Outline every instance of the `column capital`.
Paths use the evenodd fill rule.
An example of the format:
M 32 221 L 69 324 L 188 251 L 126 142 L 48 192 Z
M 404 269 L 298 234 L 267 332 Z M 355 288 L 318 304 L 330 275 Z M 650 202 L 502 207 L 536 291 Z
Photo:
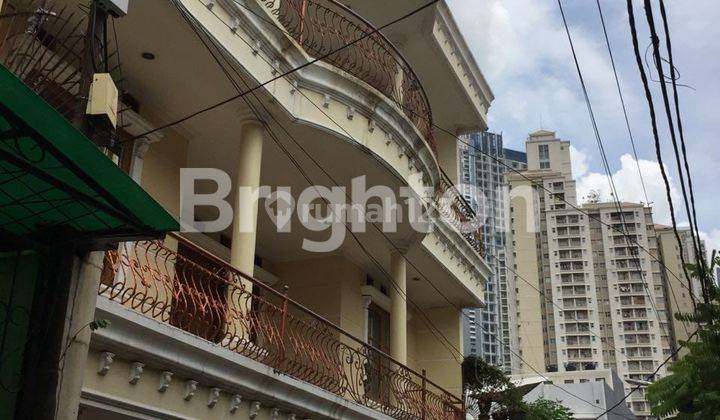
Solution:
M 255 112 L 246 105 L 240 107 L 237 113 L 238 119 L 240 122 L 241 128 L 245 126 L 250 124 L 264 126 L 267 119 L 265 115 L 261 112 Z

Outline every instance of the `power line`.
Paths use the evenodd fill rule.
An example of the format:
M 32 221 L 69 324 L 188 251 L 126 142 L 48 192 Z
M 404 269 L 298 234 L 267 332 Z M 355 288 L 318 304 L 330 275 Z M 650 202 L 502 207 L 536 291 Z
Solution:
M 681 162 L 672 114 L 670 108 L 669 97 L 666 84 L 662 83 L 660 84 L 664 107 L 671 139 L 681 187 L 686 213 L 690 221 L 690 232 L 696 256 L 701 260 L 701 267 L 704 267 L 704 259 L 700 253 L 699 239 L 696 234 L 693 224 L 694 219 L 697 227 L 693 205 L 692 212 L 688 201 L 688 194 L 686 190 L 683 169 Z M 661 80 L 665 79 L 659 47 L 660 41 L 657 34 L 654 21 L 652 6 L 649 0 L 645 0 L 644 6 L 646 17 L 650 31 L 654 56 L 656 60 L 658 73 Z M 690 176 L 686 158 L 684 136 L 681 140 L 685 162 L 685 167 L 688 172 L 688 182 L 690 182 Z M 676 107 L 679 115 L 679 107 L 676 95 Z M 666 38 L 669 42 L 669 34 L 666 33 Z M 703 294 L 706 299 L 706 294 L 704 289 Z M 674 73 L 674 68 L 670 70 Z M 669 57 L 671 61 L 673 57 Z M 672 68 L 672 62 L 670 64 Z
M 345 225 L 344 225 L 361 249 L 373 262 L 389 280 L 393 288 L 401 295 L 402 299 L 409 303 L 424 317 L 431 332 L 446 349 L 455 357 L 453 353 L 458 354 L 462 357 L 462 352 L 456 349 L 445 335 L 430 321 L 429 317 L 416 303 L 409 299 L 406 292 L 402 291 L 392 277 L 372 255 L 352 231 Z M 191 21 L 191 17 L 184 13 L 180 6 L 176 5 L 180 13 L 193 30 L 230 82 L 239 92 L 241 89 L 213 52 L 199 33 L 197 26 L 200 25 Z M 270 126 L 266 125 L 269 134 L 277 146 L 283 151 L 286 156 L 311 186 L 315 185 L 301 166 L 280 141 Z M 252 95 L 271 118 L 286 134 L 293 142 L 297 143 L 289 132 L 284 128 L 258 99 L 254 92 Z M 255 115 L 259 117 L 259 113 L 247 98 L 243 98 L 248 106 Z M 243 84 L 247 85 L 237 71 L 233 68 L 234 71 Z M 247 43 L 248 42 L 238 35 L 240 39 Z M 223 59 L 227 62 L 225 55 L 222 55 Z M 317 162 L 314 163 L 324 170 Z M 442 338 L 437 338 L 439 334 Z M 232 66 L 229 62 L 228 65 Z
M 652 131 L 655 145 L 656 155 L 664 184 L 669 207 L 673 230 L 678 244 L 682 268 L 688 283 L 686 287 L 689 291 L 693 306 L 695 306 L 695 299 L 693 291 L 692 282 L 686 267 L 686 263 L 682 249 L 682 242 L 677 227 L 669 180 L 663 163 L 659 137 L 655 111 L 651 92 L 649 88 L 648 80 L 643 65 L 640 53 L 632 0 L 627 0 L 628 21 L 630 26 L 633 48 L 636 59 L 636 63 L 639 71 L 649 109 Z
M 362 40 L 419 12 L 437 3 L 440 0 L 430 0 L 429 2 L 389 22 L 366 33 L 359 37 L 301 65 L 297 66 L 270 79 L 254 86 L 233 96 L 185 116 L 172 122 L 165 124 L 133 137 L 133 139 L 141 138 L 153 133 L 173 126 L 188 120 L 194 117 L 233 101 L 257 90 L 266 85 L 282 78 L 325 59 L 348 47 L 353 45 Z
M 442 127 L 430 120 L 427 116 L 418 114 L 417 111 L 413 110 L 402 104 L 397 104 L 402 108 L 417 117 L 428 121 L 431 126 L 450 136 L 456 140 L 478 151 L 484 155 L 489 157 L 509 170 L 519 175 L 534 185 L 538 186 L 547 192 L 552 194 L 552 192 L 541 183 L 536 183 L 520 171 L 508 165 L 500 159 L 466 142 L 461 138 L 449 130 Z M 246 5 L 236 0 L 231 0 L 234 4 L 244 9 L 270 25 L 271 28 L 292 38 L 292 34 L 281 28 L 273 21 L 253 10 Z M 626 236 L 625 232 L 591 215 L 575 205 L 562 198 L 562 201 L 581 213 L 615 231 L 622 233 Z M 680 280 L 677 275 L 673 272 L 659 259 L 635 240 L 633 240 L 633 244 L 641 249 L 652 259 L 657 262 L 677 279 Z M 331 119 L 331 121 L 349 136 L 349 133 L 339 124 Z M 476 217 L 473 210 L 460 194 L 460 199 L 466 203 Z M 324 113 L 324 111 L 311 101 L 315 107 Z M 442 169 L 443 168 L 439 168 L 444 176 L 449 179 Z M 689 290 L 688 287 L 680 283 L 684 287 Z M 272 66 L 266 59 L 265 61 Z M 686 272 L 686 277 L 689 279 Z
M 300 92 L 316 109 L 322 113 L 328 118 L 349 137 L 352 138 L 352 135 L 344 129 L 345 128 L 336 121 L 329 115 L 319 106 L 316 104 L 308 97 L 303 93 L 305 92 L 300 91 Z M 262 20 L 268 23 L 274 28 L 282 33 L 287 34 L 285 35 L 290 35 L 289 33 L 278 27 L 275 23 L 260 15 L 256 12 L 251 9 L 247 6 L 236 2 L 235 4 L 242 7 L 261 19 Z M 662 325 L 662 321 L 659 317 L 659 312 L 652 297 L 649 295 L 649 291 L 647 286 L 647 282 L 643 281 L 643 283 L 645 287 L 645 291 L 649 301 L 658 318 L 658 322 L 659 322 L 661 328 L 663 327 Z M 426 279 L 431 286 L 439 293 L 442 295 L 442 293 L 433 283 L 428 280 L 430 279 Z M 316 162 L 312 156 L 303 149 L 304 153 L 312 160 L 315 162 L 314 163 L 320 167 L 320 165 Z M 636 246 L 637 245 L 644 250 L 652 257 L 653 257 L 651 253 L 643 248 L 641 245 L 636 242 Z M 267 62 L 266 63 L 272 67 L 273 65 L 267 60 L 263 58 L 263 60 Z M 627 234 L 623 232 L 622 232 L 627 240 L 629 238 Z M 328 173 L 324 171 L 326 175 L 332 179 L 332 178 Z M 606 225 L 614 229 L 618 229 L 611 225 L 610 225 Z M 444 176 L 447 177 L 447 176 L 441 168 L 441 170 Z M 410 262 L 412 267 L 417 270 L 417 268 Z M 386 238 L 392 245 L 392 240 L 391 242 L 386 236 Z M 603 223 L 600 219 L 596 219 L 602 223 Z M 302 148 L 298 143 L 298 147 Z M 243 42 L 248 42 L 243 39 Z M 462 196 L 459 197 L 464 200 Z M 638 266 L 639 264 L 639 257 L 638 259 Z M 674 291 L 673 292 L 673 296 L 675 296 Z M 458 137 L 453 135 L 453 136 L 457 138 Z M 425 117 L 423 116 L 423 118 L 427 118 Z M 670 287 L 672 288 L 671 284 Z M 554 302 L 550 302 L 553 303 L 554 305 Z M 458 140 L 460 140 L 459 137 Z M 446 300 L 448 300 L 447 297 Z
M 444 299 L 458 310 L 460 314 L 464 316 L 460 308 L 459 308 L 432 283 L 427 276 L 410 261 L 405 255 L 401 254 L 406 261 L 439 293 L 444 297 Z M 283 129 L 288 136 L 323 172 L 335 182 L 327 171 L 313 158 L 309 154 L 279 123 L 270 113 L 271 118 Z M 523 359 L 520 355 L 516 353 L 508 346 L 503 343 L 494 335 L 480 326 L 483 331 L 491 335 L 500 345 L 504 346 L 513 354 L 529 366 L 535 372 L 549 381 L 549 379 L 543 375 L 533 366 Z M 364 251 L 388 277 L 392 283 L 394 283 L 393 277 L 389 275 L 375 258 L 366 250 L 357 237 L 353 233 L 353 236 L 358 244 L 362 247 Z M 299 163 L 290 155 L 286 148 L 282 147 L 282 148 L 286 155 L 312 186 L 312 182 L 300 167 Z M 597 408 L 603 409 L 602 408 L 585 399 L 551 382 L 552 385 L 559 388 L 570 395 L 583 401 Z M 449 342 L 446 337 L 443 336 L 447 342 L 456 352 L 462 356 L 462 352 Z M 397 249 L 390 239 L 381 231 L 380 231 L 390 244 Z M 313 101 L 306 97 L 310 102 L 317 106 Z M 424 312 L 418 308 L 419 311 L 424 314 Z M 377 227 L 374 223 L 373 225 L 377 230 Z M 405 295 L 406 300 L 410 298 Z M 397 288 L 397 284 L 393 285 Z M 432 324 L 428 318 L 428 322 Z M 337 122 L 333 121 L 334 122 L 337 126 Z M 273 134 L 272 136 L 277 140 Z M 443 334 L 439 331 L 437 332 L 441 334 Z M 414 304 L 411 300 L 410 302 Z
M 668 54 L 670 69 L 670 75 L 674 98 L 675 110 L 684 164 L 688 182 L 688 189 L 690 193 L 690 197 L 692 213 L 692 220 L 694 220 L 694 226 L 696 233 L 697 248 L 696 251 L 698 254 L 697 259 L 699 259 L 701 266 L 705 272 L 707 268 L 705 257 L 702 253 L 702 248 L 699 235 L 699 231 L 695 205 L 694 192 L 690 170 L 688 163 L 684 135 L 680 110 L 677 79 L 680 77 L 675 77 L 676 70 L 674 66 L 672 50 L 672 46 L 664 0 L 660 0 L 660 6 L 661 16 L 666 37 L 666 47 Z
M 633 135 L 624 99 L 620 85 L 619 79 L 615 64 L 611 46 L 608 35 L 602 10 L 600 0 L 596 0 L 597 6 L 609 56 L 613 72 L 618 94 L 622 108 L 628 134 L 632 147 L 632 149 L 636 164 L 646 202 L 649 206 L 650 203 L 641 169 Z
M 558 388 L 560 388 L 571 395 L 575 396 L 575 397 L 587 402 L 592 405 L 598 408 L 600 408 L 602 407 L 596 406 L 590 402 L 585 400 L 578 396 L 572 393 L 561 387 Z M 522 357 L 513 352 L 512 349 L 507 346 L 503 343 L 498 340 L 500 343 L 502 345 L 506 347 L 510 350 L 510 352 L 514 354 L 523 361 Z M 288 151 L 287 153 L 287 149 L 284 149 L 284 150 L 288 156 L 288 158 L 291 158 L 296 166 L 299 166 L 299 164 L 295 161 L 294 160 L 291 155 L 290 156 Z M 533 366 L 528 364 L 534 371 L 542 376 L 544 376 L 538 372 Z M 413 264 L 413 266 L 418 272 L 422 274 L 422 272 L 419 270 Z M 367 255 L 374 259 L 370 254 L 365 251 Z M 408 262 L 412 265 L 412 262 L 410 261 L 405 257 Z M 456 349 L 455 349 L 459 354 L 463 354 Z M 277 123 L 277 120 L 275 120 L 278 125 L 280 125 L 278 121 Z M 376 264 L 380 264 L 376 261 L 375 259 Z M 274 136 L 274 133 L 273 136 L 274 137 L 276 141 L 277 140 Z M 484 328 L 483 331 L 487 332 Z M 423 275 L 423 277 L 425 277 L 427 281 L 427 278 Z M 289 133 L 285 132 L 289 135 Z M 445 297 L 446 299 L 447 301 L 447 297 Z M 308 181 L 310 182 L 309 178 Z M 453 303 L 451 302 L 450 302 L 451 304 Z M 556 384 L 555 386 L 557 386 Z M 241 38 L 242 40 L 242 37 Z M 271 115 L 272 117 L 272 114 Z M 297 142 L 296 143 L 297 145 Z M 356 239 L 357 241 L 357 238 Z M 393 245 L 394 247 L 394 244 Z M 383 270 L 384 272 L 384 269 Z M 429 280 L 428 281 L 429 283 Z M 526 363 L 527 365 L 527 362 Z
M 629 239 L 628 227 L 613 178 L 594 114 L 592 106 L 572 39 L 568 24 L 566 19 L 561 0 L 557 0 L 563 23 L 566 32 L 574 62 L 581 86 L 589 115 L 592 125 L 605 170 L 611 189 L 613 201 L 616 210 L 620 214 L 622 230 L 627 233 L 624 235 L 628 248 L 632 245 Z M 665 334 L 671 336 L 665 327 L 663 328 L 663 323 L 654 300 L 652 299 L 648 285 L 642 275 L 641 261 L 638 254 L 635 259 L 647 297 L 655 313 L 660 328 L 664 330 Z

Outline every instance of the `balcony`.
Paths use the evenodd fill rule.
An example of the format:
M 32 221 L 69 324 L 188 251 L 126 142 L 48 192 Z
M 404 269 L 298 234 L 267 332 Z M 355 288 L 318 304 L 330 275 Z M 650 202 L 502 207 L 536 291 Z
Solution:
M 461 418 L 463 402 L 421 374 L 397 362 L 385 353 L 361 341 L 288 297 L 288 292 L 280 292 L 253 278 L 244 275 L 217 257 L 180 236 L 173 235 L 165 242 L 151 241 L 122 244 L 120 250 L 107 252 L 99 291 L 99 295 L 162 323 L 169 324 L 212 343 L 218 347 L 247 357 L 272 368 L 278 372 L 312 384 L 340 397 L 397 418 Z M 171 244 L 177 240 L 177 252 Z
M 356 77 L 374 88 L 395 103 L 415 126 L 433 151 L 437 151 L 432 133 L 433 120 L 428 98 L 415 72 L 391 42 L 380 32 L 365 36 L 375 30 L 374 26 L 347 7 L 332 0 L 283 0 L 273 12 L 287 33 L 313 58 L 318 58 Z M 328 54 L 343 45 L 352 44 L 334 54 Z M 261 1 L 269 7 L 274 7 L 274 2 Z
M 95 143 L 101 146 L 115 146 L 117 137 L 114 127 L 92 120 L 84 121 L 87 99 L 84 92 L 88 91 L 92 74 L 83 74 L 83 64 L 90 58 L 119 81 L 119 63 L 114 41 L 109 39 L 107 51 L 98 45 L 88 46 L 83 35 L 87 27 L 87 14 L 75 12 L 74 7 L 60 6 L 37 0 L 18 0 L 1 5 L 3 16 L 0 20 L 0 63 L 4 66 L 67 119 Z

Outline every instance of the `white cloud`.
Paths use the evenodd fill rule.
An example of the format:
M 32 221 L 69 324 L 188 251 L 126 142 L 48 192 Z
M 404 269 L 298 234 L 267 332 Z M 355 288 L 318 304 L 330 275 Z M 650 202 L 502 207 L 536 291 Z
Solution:
M 709 259 L 714 249 L 720 252 L 720 229 L 714 229 L 708 233 L 700 231 L 700 235 L 701 239 L 705 241 L 705 245 Z
M 639 164 L 642 180 L 638 171 L 638 165 L 632 155 L 626 154 L 620 157 L 620 169 L 613 173 L 613 180 L 620 200 L 627 202 L 646 202 L 642 184 L 644 180 L 648 198 L 653 208 L 653 218 L 655 222 L 663 224 L 670 224 L 671 220 L 665 187 L 658 163 L 654 161 L 640 159 Z M 591 190 L 598 191 L 602 200 L 612 200 L 608 178 L 605 173 L 589 172 L 576 177 L 578 201 L 582 202 Z M 681 197 L 672 177 L 670 177 L 671 195 L 678 220 L 684 220 L 684 216 L 678 214 L 681 204 Z M 583 151 L 578 151 L 578 156 L 584 156 Z
M 583 179 L 583 185 L 607 190 L 607 182 L 601 174 L 601 160 L 595 157 L 595 140 L 556 0 L 447 0 L 462 31 L 496 97 L 489 111 L 489 130 L 503 133 L 506 147 L 521 148 L 528 133 L 540 128 L 553 130 L 585 154 L 584 164 L 576 163 L 573 168 Z M 682 74 L 682 83 L 695 86 L 697 90 L 684 89 L 680 90 L 685 136 L 692 171 L 700 226 L 706 233 L 720 229 L 720 220 L 716 216 L 718 200 L 714 177 L 701 175 L 717 173 L 720 150 L 715 144 L 718 130 L 716 111 L 720 106 L 720 80 L 717 76 L 720 71 L 720 26 L 716 23 L 720 12 L 720 0 L 694 0 L 690 8 L 683 2 L 667 2 L 675 62 Z M 631 149 L 596 7 L 580 2 L 563 1 L 566 14 L 597 122 L 611 166 L 618 176 L 616 180 L 622 200 L 645 201 L 634 163 L 617 167 Z M 625 2 L 603 1 L 603 10 L 622 89 L 642 167 L 650 173 L 645 179 L 651 201 L 655 202 L 656 219 L 660 222 L 669 222 L 665 193 L 657 167 L 647 104 L 630 42 Z M 659 84 L 651 84 L 660 118 L 661 141 L 666 164 L 675 178 L 677 173 L 662 111 Z M 639 38 L 648 42 L 647 26 L 642 17 L 639 21 Z M 681 212 L 683 207 L 674 189 L 673 196 Z M 636 4 L 636 16 L 642 16 L 642 5 Z
M 583 152 L 571 145 L 570 150 L 571 163 L 573 175 L 575 178 L 579 178 L 585 175 L 589 168 L 587 155 Z

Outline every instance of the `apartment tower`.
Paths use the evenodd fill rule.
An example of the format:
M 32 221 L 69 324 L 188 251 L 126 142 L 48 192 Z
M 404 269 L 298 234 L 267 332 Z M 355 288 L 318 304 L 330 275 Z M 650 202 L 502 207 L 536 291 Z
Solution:
M 492 271 L 485 293 L 486 307 L 467 309 L 464 322 L 465 354 L 482 356 L 487 363 L 502 367 L 508 373 L 517 373 L 519 368 L 519 360 L 508 349 L 517 349 L 517 335 L 515 315 L 515 286 L 508 281 L 506 250 L 507 217 L 509 206 L 505 174 L 512 170 L 524 170 L 527 166 L 525 153 L 504 148 L 502 134 L 487 132 L 478 132 L 463 137 L 463 142 L 458 143 L 460 192 L 465 199 L 484 220 L 484 236 L 485 258 Z
M 672 351 L 674 338 L 669 311 L 674 310 L 666 298 L 666 275 L 661 268 L 659 243 L 650 207 L 638 203 L 590 202 L 578 209 L 577 194 L 570 159 L 570 143 L 557 138 L 554 132 L 542 130 L 530 134 L 526 143 L 529 169 L 521 174 L 509 174 L 508 179 L 510 190 L 510 243 L 516 289 L 517 322 L 521 373 L 530 373 L 535 369 L 550 372 L 579 372 L 606 369 L 613 369 L 621 379 L 647 379 Z M 636 391 L 626 402 L 637 416 L 649 416 L 650 407 L 643 392 Z M 667 365 L 658 370 L 658 376 L 664 376 Z M 625 381 L 626 393 L 632 387 Z

